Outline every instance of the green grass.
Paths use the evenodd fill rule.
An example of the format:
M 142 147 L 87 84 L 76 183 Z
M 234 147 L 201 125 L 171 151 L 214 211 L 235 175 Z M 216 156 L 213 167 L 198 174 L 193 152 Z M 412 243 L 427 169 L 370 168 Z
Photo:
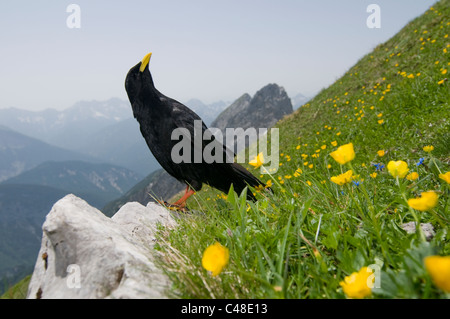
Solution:
M 449 214 L 449 185 L 438 176 L 449 171 L 450 130 L 449 126 L 450 94 L 448 78 L 450 42 L 450 1 L 443 0 L 409 24 L 398 34 L 363 58 L 332 85 L 294 113 L 277 124 L 280 134 L 280 168 L 276 173 L 260 176 L 259 170 L 249 169 L 264 181 L 272 180 L 274 194 L 252 190 L 259 199 L 256 203 L 248 202 L 232 190 L 226 195 L 206 187 L 189 200 L 188 205 L 194 212 L 179 220 L 176 229 L 161 229 L 158 242 L 159 262 L 173 282 L 173 297 L 186 298 L 346 298 L 339 282 L 362 267 L 377 264 L 380 270 L 380 287 L 372 289 L 371 298 L 442 298 L 449 297 L 434 284 L 423 263 L 423 257 L 431 255 L 450 255 Z M 229 263 L 220 275 L 212 277 L 201 265 L 203 251 L 216 241 L 227 247 L 230 253 Z M 429 189 L 439 194 L 438 206 L 427 212 L 414 211 L 405 201 Z M 418 180 L 394 179 L 385 167 L 391 159 L 407 161 L 410 171 L 419 173 Z M 430 242 L 423 241 L 420 233 L 407 234 L 399 225 L 417 219 L 422 223 L 432 223 L 436 234 Z M 340 146 L 352 142 L 355 146 L 356 158 L 342 167 L 328 154 Z M 359 187 L 352 183 L 341 186 L 331 183 L 330 178 L 350 169 L 358 176 Z M 430 154 L 423 151 L 425 145 L 434 145 L 434 150 Z M 376 171 L 374 164 L 385 164 L 383 171 Z M 381 157 L 376 153 L 383 149 L 387 153 Z M 424 164 L 417 166 L 421 158 Z M 294 174 L 300 168 L 302 174 Z
M 29 275 L 11 287 L 1 296 L 0 295 L 0 299 L 26 299 L 27 292 L 28 290 L 28 286 L 31 279 L 31 275 Z

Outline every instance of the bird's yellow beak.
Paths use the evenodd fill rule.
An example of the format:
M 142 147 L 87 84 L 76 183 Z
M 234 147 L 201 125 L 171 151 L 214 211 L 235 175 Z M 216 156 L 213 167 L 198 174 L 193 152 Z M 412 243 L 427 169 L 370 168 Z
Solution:
M 152 53 L 147 53 L 149 54 L 145 55 L 141 62 L 140 71 L 141 72 L 143 72 L 148 64 L 150 60 Z

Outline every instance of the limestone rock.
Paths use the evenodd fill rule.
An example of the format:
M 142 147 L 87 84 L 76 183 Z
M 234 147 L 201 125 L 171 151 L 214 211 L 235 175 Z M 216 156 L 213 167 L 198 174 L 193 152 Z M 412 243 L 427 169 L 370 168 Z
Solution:
M 431 223 L 421 223 L 420 226 L 425 236 L 426 240 L 431 240 L 435 235 L 434 229 Z M 416 227 L 415 222 L 409 222 L 400 225 L 402 229 L 406 231 L 408 234 L 412 234 L 416 232 Z
M 42 243 L 29 286 L 27 298 L 165 298 L 169 282 L 160 269 L 154 265 L 154 233 L 159 223 L 168 227 L 173 226 L 175 223 L 168 210 L 154 203 L 149 203 L 147 207 L 135 202 L 126 204 L 110 219 L 81 199 L 73 195 L 67 195 L 55 204 L 44 222 Z

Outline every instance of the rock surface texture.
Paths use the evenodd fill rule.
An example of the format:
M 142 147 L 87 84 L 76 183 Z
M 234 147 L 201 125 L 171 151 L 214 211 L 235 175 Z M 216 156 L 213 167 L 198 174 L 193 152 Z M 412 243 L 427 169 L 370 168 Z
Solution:
M 43 225 L 43 235 L 41 248 L 39 252 L 29 287 L 27 298 L 61 298 L 66 299 L 81 298 L 166 298 L 169 281 L 160 269 L 155 266 L 154 257 L 154 245 L 156 226 L 161 225 L 168 227 L 174 226 L 175 222 L 168 210 L 154 203 L 150 203 L 146 206 L 133 202 L 125 204 L 112 218 L 108 218 L 98 210 L 92 207 L 83 200 L 73 195 L 67 195 L 53 206 Z

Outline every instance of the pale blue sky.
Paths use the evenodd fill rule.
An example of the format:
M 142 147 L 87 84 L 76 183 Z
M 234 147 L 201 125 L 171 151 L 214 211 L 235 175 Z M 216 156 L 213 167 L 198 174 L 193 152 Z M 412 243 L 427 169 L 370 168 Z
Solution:
M 156 85 L 161 92 L 183 102 L 195 97 L 207 103 L 221 100 L 232 101 L 244 93 L 253 94 L 267 83 L 276 83 L 284 87 L 291 97 L 299 93 L 310 95 L 329 85 L 378 44 L 386 41 L 411 20 L 421 14 L 435 2 L 430 0 L 318 0 L 314 1 L 298 0 L 248 0 L 208 1 L 204 0 L 174 1 L 150 1 L 136 0 L 124 1 L 86 0 L 56 1 L 52 0 L 26 1 L 15 0 L 0 2 L 0 108 L 14 107 L 32 110 L 49 108 L 64 109 L 81 100 L 103 100 L 113 97 L 125 98 L 124 81 L 127 71 L 151 51 L 153 55 L 149 65 Z M 381 29 L 370 29 L 366 26 L 367 6 L 373 2 L 381 7 Z M 67 6 L 73 2 L 81 7 L 81 29 L 69 29 L 66 24 Z

